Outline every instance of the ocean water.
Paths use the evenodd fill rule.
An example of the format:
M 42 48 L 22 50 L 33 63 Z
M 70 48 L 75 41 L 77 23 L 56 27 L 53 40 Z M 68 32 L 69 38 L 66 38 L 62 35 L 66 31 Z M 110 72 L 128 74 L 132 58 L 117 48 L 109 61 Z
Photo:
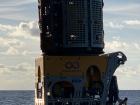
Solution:
M 0 91 L 0 105 L 34 105 L 34 91 Z M 128 105 L 140 105 L 140 90 L 127 90 L 125 91 L 120 91 L 120 96 L 123 98 L 127 96 L 128 98 Z
M 0 105 L 34 105 L 34 91 L 0 91 Z
M 120 91 L 120 97 L 124 98 L 125 97 L 129 98 L 128 99 L 128 105 L 140 105 L 140 90 L 122 90 L 124 91 Z

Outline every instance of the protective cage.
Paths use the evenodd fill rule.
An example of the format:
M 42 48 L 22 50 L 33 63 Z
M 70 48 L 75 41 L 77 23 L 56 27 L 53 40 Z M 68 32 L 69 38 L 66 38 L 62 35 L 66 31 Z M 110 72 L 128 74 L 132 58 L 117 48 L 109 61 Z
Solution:
M 103 10 L 102 12 L 103 4 L 103 0 L 39 0 L 39 24 L 41 32 L 41 48 L 44 53 L 50 54 L 57 53 L 57 55 L 60 51 L 60 53 L 64 52 L 65 54 L 74 52 L 75 53 L 77 52 L 78 54 L 83 52 L 84 53 L 103 53 L 104 43 L 103 20 Z

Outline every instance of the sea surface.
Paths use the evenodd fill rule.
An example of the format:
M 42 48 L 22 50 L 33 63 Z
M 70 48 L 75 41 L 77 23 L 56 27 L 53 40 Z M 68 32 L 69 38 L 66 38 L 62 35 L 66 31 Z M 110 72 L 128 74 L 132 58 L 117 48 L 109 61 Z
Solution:
M 34 105 L 34 91 L 0 91 L 0 105 Z M 126 91 L 122 90 L 124 91 L 120 91 L 120 96 L 123 98 L 127 96 L 128 98 L 128 105 L 140 105 L 140 90 L 124 90 Z

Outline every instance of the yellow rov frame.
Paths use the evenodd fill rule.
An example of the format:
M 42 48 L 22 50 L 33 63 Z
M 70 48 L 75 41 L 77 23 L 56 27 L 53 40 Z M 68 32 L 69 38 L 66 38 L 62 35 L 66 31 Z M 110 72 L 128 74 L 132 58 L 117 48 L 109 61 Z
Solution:
M 35 105 L 54 105 L 59 102 L 60 104 L 60 101 L 62 105 L 65 104 L 71 103 L 71 105 L 81 105 L 81 103 L 88 103 L 87 105 L 89 104 L 96 105 L 96 104 L 92 97 L 87 97 L 90 95 L 88 94 L 83 94 L 83 89 L 85 90 L 92 87 L 100 88 L 102 94 L 99 101 L 100 101 L 100 105 L 105 105 L 106 101 L 106 97 L 107 97 L 111 80 L 112 77 L 117 67 L 122 64 L 127 60 L 126 56 L 121 52 L 115 52 L 115 53 L 87 56 L 52 56 L 42 55 L 40 58 L 36 59 L 35 65 L 36 71 L 36 81 L 35 86 L 36 84 L 35 97 Z M 64 94 L 63 101 L 60 97 L 62 96 L 62 91 L 61 87 L 66 88 L 67 90 L 63 90 Z M 91 84 L 90 80 L 91 81 L 96 81 L 97 84 Z M 93 70 L 92 69 L 95 71 L 90 74 L 89 70 Z M 68 89 L 71 93 L 67 92 L 67 91 Z M 71 95 L 68 97 L 69 93 Z M 56 86 L 57 88 L 54 87 Z M 60 96 L 59 98 L 57 97 Z

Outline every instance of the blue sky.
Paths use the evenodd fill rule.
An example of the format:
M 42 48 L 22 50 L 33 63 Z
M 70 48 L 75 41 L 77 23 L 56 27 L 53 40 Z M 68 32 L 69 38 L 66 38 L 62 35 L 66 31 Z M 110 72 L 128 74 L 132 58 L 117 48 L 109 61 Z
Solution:
M 39 43 L 39 32 L 37 24 L 38 18 L 37 4 L 37 0 L 23 0 L 25 1 L 17 0 L 0 0 L 0 43 L 1 41 L 0 48 L 0 81 L 1 85 L 0 86 L 0 90 L 9 89 L 34 89 L 34 62 L 35 58 L 41 54 Z M 111 52 L 119 51 L 123 51 L 127 55 L 128 59 L 125 65 L 118 68 L 115 74 L 118 76 L 119 88 L 122 89 L 130 89 L 135 90 L 140 88 L 139 80 L 140 80 L 140 42 L 140 16 L 139 12 L 140 8 L 140 0 L 104 0 L 105 4 L 104 11 L 104 19 L 105 41 L 106 44 L 105 49 L 106 53 Z

